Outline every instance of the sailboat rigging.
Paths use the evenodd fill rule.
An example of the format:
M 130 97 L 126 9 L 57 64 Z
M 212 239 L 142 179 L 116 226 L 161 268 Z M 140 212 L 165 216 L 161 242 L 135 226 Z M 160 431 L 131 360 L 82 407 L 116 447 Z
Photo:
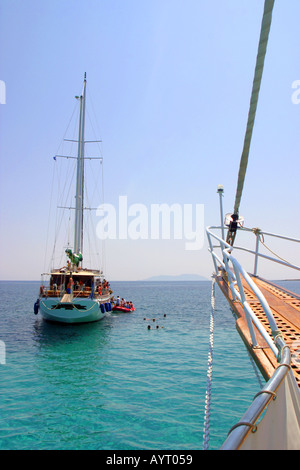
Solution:
M 239 224 L 239 208 L 244 184 L 247 167 L 252 136 L 260 89 L 261 84 L 268 41 L 271 25 L 273 9 L 275 0 L 267 0 L 265 3 L 261 28 L 261 32 L 260 37 L 257 56 L 251 96 L 246 129 L 243 148 L 240 163 L 233 214 L 232 213 L 227 236 L 227 243 L 233 246 L 237 228 Z
M 110 298 L 112 293 L 108 282 L 104 279 L 103 272 L 99 269 L 83 268 L 83 259 L 84 213 L 85 209 L 84 205 L 85 159 L 98 159 L 102 161 L 102 157 L 85 157 L 85 143 L 93 141 L 85 141 L 86 88 L 87 82 L 85 73 L 82 94 L 76 97 L 80 102 L 77 148 L 77 157 L 57 155 L 53 158 L 76 158 L 75 208 L 69 207 L 75 211 L 73 249 L 69 246 L 64 250 L 67 261 L 65 266 L 51 270 L 49 286 L 41 285 L 39 297 L 34 306 L 34 313 L 40 312 L 44 319 L 51 321 L 63 323 L 82 323 L 98 321 L 104 317 L 106 312 L 112 309 Z

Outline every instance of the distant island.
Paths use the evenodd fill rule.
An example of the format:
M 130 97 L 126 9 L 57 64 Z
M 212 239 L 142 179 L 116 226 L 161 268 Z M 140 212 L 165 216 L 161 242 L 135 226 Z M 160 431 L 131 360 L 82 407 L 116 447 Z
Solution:
M 199 275 L 195 274 L 183 274 L 179 275 L 167 275 L 153 276 L 146 279 L 144 280 L 147 281 L 208 281 L 209 279 Z

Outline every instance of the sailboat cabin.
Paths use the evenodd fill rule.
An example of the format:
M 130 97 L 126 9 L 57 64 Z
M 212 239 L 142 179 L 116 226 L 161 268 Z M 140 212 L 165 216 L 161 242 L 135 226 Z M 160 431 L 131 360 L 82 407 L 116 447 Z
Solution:
M 62 297 L 65 293 L 70 294 L 72 293 L 74 297 L 88 297 L 92 298 L 104 295 L 110 294 L 111 292 L 109 283 L 101 276 L 102 272 L 100 271 L 85 269 L 81 269 L 75 272 L 67 271 L 64 268 L 60 270 L 54 270 L 51 272 L 49 289 L 43 289 L 43 295 L 47 297 Z

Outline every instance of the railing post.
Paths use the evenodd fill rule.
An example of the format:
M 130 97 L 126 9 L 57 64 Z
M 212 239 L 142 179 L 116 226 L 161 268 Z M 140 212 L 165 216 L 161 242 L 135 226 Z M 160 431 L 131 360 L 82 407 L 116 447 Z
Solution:
M 234 263 L 233 266 L 241 298 L 241 302 L 243 306 L 248 326 L 251 337 L 253 347 L 257 346 L 257 341 L 252 321 L 251 317 L 248 312 L 249 307 L 245 294 L 240 275 L 238 268 L 237 268 Z
M 209 244 L 211 253 L 213 253 L 213 247 L 210 234 L 207 232 Z M 212 257 L 215 269 L 215 273 L 217 276 L 218 272 L 218 268 L 217 263 L 213 255 Z
M 224 189 L 222 185 L 218 185 L 217 189 L 218 195 L 219 193 L 220 210 L 221 224 L 222 238 L 224 241 L 225 237 L 224 228 L 224 224 L 223 207 L 222 200 Z
M 222 248 L 223 260 L 225 265 L 227 276 L 231 291 L 233 299 L 234 302 L 237 298 L 236 292 L 234 287 L 234 283 L 232 281 L 233 274 L 231 272 L 229 266 L 228 258 L 226 250 L 226 246 L 222 243 Z M 236 281 L 236 277 L 235 275 L 235 279 Z
M 256 232 L 256 248 L 255 253 L 254 270 L 254 275 L 256 278 L 257 274 L 258 261 L 259 247 L 259 232 Z

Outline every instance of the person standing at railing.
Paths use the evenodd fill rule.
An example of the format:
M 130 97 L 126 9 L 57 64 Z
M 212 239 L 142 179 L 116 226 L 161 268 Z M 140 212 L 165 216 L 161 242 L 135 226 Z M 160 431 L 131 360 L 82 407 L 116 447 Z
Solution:
M 72 287 L 73 285 L 73 280 L 71 276 L 67 285 L 67 294 L 71 294 Z

